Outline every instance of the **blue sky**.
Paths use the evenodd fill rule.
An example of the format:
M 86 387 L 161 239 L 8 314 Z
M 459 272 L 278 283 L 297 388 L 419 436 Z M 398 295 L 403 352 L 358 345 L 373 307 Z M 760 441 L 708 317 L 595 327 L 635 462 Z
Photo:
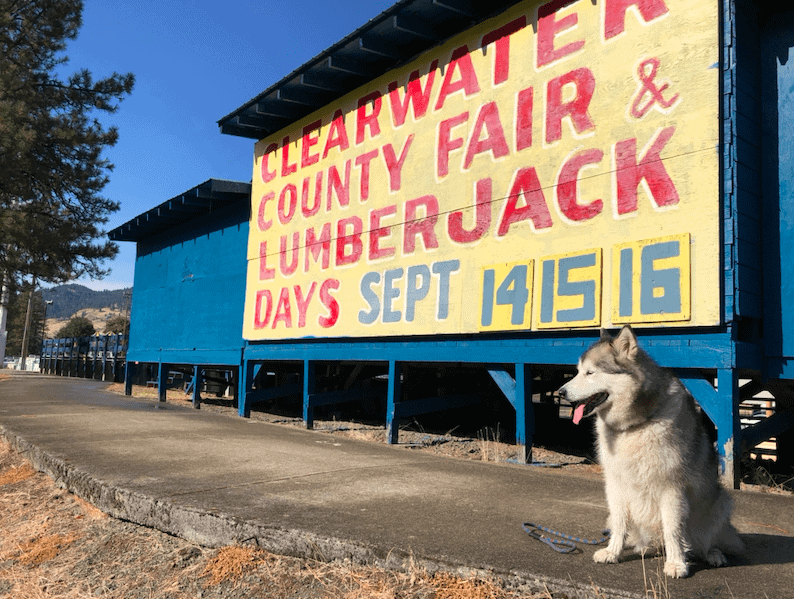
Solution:
M 251 181 L 254 140 L 220 134 L 216 122 L 393 4 L 394 0 L 336 0 L 242 1 L 163 0 L 156 2 L 133 0 L 86 0 L 79 37 L 68 45 L 66 73 L 87 67 L 97 79 L 115 72 L 136 74 L 136 86 L 115 115 L 100 114 L 101 123 L 118 127 L 120 137 L 117 145 L 104 153 L 115 166 L 104 194 L 122 205 L 105 227 L 109 230 L 210 178 Z M 121 241 L 119 257 L 107 264 L 113 272 L 101 281 L 80 280 L 76 282 L 95 289 L 116 289 L 133 285 L 135 243 Z

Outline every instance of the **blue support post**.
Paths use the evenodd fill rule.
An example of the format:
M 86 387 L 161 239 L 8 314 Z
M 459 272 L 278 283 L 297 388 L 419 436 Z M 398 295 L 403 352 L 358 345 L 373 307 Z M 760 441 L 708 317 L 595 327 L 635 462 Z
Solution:
M 233 403 L 233 407 L 239 409 L 240 386 L 240 382 L 241 378 L 242 368 L 238 366 L 237 369 L 232 371 L 232 376 L 233 394 L 232 399 Z
M 532 377 L 530 365 L 522 363 L 515 363 L 515 380 L 505 369 L 496 367 L 488 369 L 488 373 L 500 389 L 505 397 L 516 411 L 516 444 L 519 450 L 518 462 L 531 463 L 533 438 L 535 429 L 534 408 L 532 401 Z
M 240 369 L 238 397 L 238 413 L 240 417 L 250 418 L 250 392 L 252 387 L 254 375 L 254 365 L 250 360 L 244 359 Z
M 519 450 L 518 460 L 524 463 L 532 463 L 532 448 L 535 429 L 534 407 L 532 401 L 532 380 L 531 365 L 522 363 L 515 363 L 516 380 L 515 396 L 516 424 L 516 444 Z
M 109 342 L 110 334 L 104 336 L 103 340 L 102 359 L 102 371 L 101 380 L 106 382 L 107 378 L 107 357 Z
M 719 471 L 722 482 L 727 488 L 739 488 L 740 472 L 741 430 L 738 407 L 739 402 L 738 377 L 734 369 L 717 369 L 717 390 L 706 379 L 682 376 L 679 377 L 717 428 L 717 450 L 719 461 Z
M 193 379 L 192 400 L 192 404 L 195 409 L 200 409 L 201 404 L 200 389 L 202 382 L 202 378 L 203 370 L 199 365 L 194 365 L 193 370 Z
M 125 373 L 126 371 L 126 364 L 129 362 L 126 358 L 126 349 L 124 343 L 124 336 L 120 335 L 115 335 L 112 369 L 113 371 L 113 379 L 115 383 L 117 380 L 117 372 L 119 359 L 119 355 L 123 349 L 124 350 L 125 356 L 124 360 L 125 366 Z
M 738 489 L 740 485 L 741 475 L 740 469 L 741 433 L 741 425 L 739 415 L 739 393 L 738 376 L 734 369 L 719 369 L 718 374 L 718 391 L 721 402 L 721 421 L 718 425 L 718 452 L 720 460 L 720 472 L 723 482 L 726 486 Z
M 168 365 L 162 362 L 158 362 L 158 398 L 160 402 L 166 402 L 167 396 L 166 392 L 167 392 Z
M 134 368 L 134 364 L 129 361 L 126 361 L 125 366 L 125 396 L 132 396 L 132 384 Z
M 303 387 L 303 417 L 305 429 L 313 429 L 314 418 L 313 409 L 310 402 L 310 396 L 316 391 L 315 372 L 315 363 L 309 360 L 304 360 Z
M 388 384 L 387 401 L 387 444 L 397 444 L 399 432 L 399 420 L 396 416 L 396 410 L 395 405 L 400 399 L 402 395 L 402 388 L 401 384 L 402 374 L 402 367 L 400 363 L 395 360 L 389 360 Z

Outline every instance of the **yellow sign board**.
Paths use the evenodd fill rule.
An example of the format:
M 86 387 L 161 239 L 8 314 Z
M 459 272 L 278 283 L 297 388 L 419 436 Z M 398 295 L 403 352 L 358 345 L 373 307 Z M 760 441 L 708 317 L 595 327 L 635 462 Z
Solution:
M 719 80 L 718 3 L 689 0 L 556 0 L 548 3 L 524 2 L 373 81 L 256 145 L 243 337 L 254 340 L 324 337 L 369 337 L 606 327 L 626 323 L 672 326 L 706 326 L 720 323 Z

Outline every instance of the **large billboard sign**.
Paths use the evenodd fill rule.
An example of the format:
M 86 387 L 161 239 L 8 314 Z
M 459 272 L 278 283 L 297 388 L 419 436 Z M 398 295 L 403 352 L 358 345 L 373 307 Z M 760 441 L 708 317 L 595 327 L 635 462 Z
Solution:
M 243 337 L 254 340 L 318 337 L 358 337 L 557 330 L 620 325 L 704 326 L 720 323 L 719 78 L 718 2 L 696 0 L 558 0 L 546 3 L 525 2 L 447 42 L 256 145 Z

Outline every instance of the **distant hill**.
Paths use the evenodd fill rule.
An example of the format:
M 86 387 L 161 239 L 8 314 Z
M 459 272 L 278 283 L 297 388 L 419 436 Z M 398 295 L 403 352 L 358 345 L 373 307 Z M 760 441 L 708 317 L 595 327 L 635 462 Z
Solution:
M 90 309 L 101 309 L 106 308 L 114 312 L 124 313 L 128 299 L 124 297 L 124 292 L 131 292 L 132 288 L 116 290 L 95 291 L 78 284 L 67 284 L 49 288 L 43 290 L 43 298 L 46 302 L 52 299 L 53 303 L 47 307 L 47 319 L 68 319 L 80 311 Z

